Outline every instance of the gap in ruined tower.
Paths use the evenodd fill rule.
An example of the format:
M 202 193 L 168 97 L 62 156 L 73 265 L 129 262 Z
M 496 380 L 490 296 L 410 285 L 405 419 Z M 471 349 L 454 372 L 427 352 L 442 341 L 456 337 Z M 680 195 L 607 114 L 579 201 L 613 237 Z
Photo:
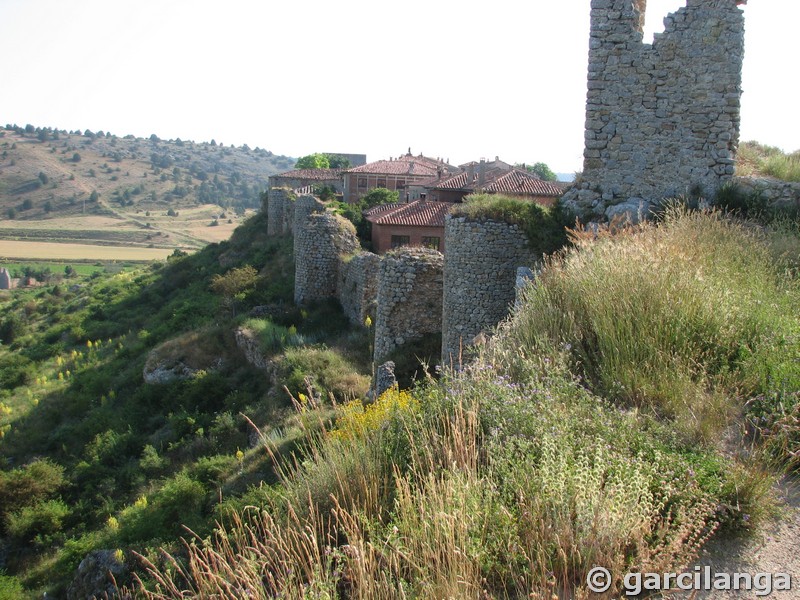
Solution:
M 664 32 L 665 28 L 663 22 L 665 17 L 681 8 L 686 6 L 686 0 L 633 0 L 636 5 L 646 5 L 646 12 L 643 31 L 643 42 L 652 44 L 655 34 Z

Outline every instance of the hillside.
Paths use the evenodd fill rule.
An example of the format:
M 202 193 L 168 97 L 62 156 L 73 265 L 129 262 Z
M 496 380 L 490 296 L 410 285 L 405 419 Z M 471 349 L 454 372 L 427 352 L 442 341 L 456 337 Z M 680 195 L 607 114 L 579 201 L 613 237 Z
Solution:
M 369 381 L 366 332 L 350 331 L 339 307 L 325 304 L 300 310 L 291 307 L 293 271 L 290 240 L 266 240 L 264 214 L 256 214 L 239 227 L 230 241 L 210 244 L 194 254 L 133 269 L 78 268 L 71 276 L 52 276 L 46 286 L 0 293 L 0 598 L 41 597 L 44 591 L 63 599 L 82 559 L 91 551 L 122 548 L 152 554 L 160 545 L 174 548 L 184 524 L 208 533 L 227 505 L 264 481 L 276 480 L 271 461 L 258 444 L 248 419 L 282 442 L 287 452 L 301 435 L 284 384 L 296 395 L 312 386 L 319 395 L 333 394 L 341 400 L 365 393 Z M 248 363 L 233 334 L 243 328 L 270 360 L 266 371 Z M 252 274 L 245 287 L 231 291 L 226 285 L 239 273 Z M 157 373 L 160 383 L 145 384 L 142 372 Z M 271 318 L 247 316 L 256 305 Z
M 612 569 L 616 591 L 626 570 L 670 571 L 691 559 L 714 532 L 752 532 L 772 511 L 770 460 L 796 467 L 800 378 L 797 313 L 797 224 L 772 231 L 712 214 L 676 212 L 660 223 L 617 234 L 573 235 L 575 248 L 553 260 L 476 362 L 461 373 L 434 373 L 408 390 L 391 390 L 372 403 L 365 401 L 370 371 L 371 329 L 352 328 L 336 303 L 293 306 L 292 239 L 269 237 L 263 212 L 249 218 L 228 241 L 146 268 L 54 278 L 44 287 L 0 294 L 0 598 L 40 597 L 81 598 L 104 584 L 105 569 L 149 597 L 242 597 L 242 590 L 258 590 L 252 597 L 375 597 L 552 597 L 552 593 L 585 592 L 586 571 L 598 563 Z M 754 454 L 752 439 L 737 440 L 739 431 L 764 440 Z M 199 542 L 185 547 L 177 540 L 195 534 Z
M 295 160 L 265 150 L 177 140 L 163 141 L 154 136 L 147 140 L 127 136 L 121 137 L 102 132 L 73 132 L 7 125 L 0 133 L 0 240 L 61 242 L 134 247 L 197 249 L 209 242 L 227 239 L 246 211 L 259 208 L 259 195 L 266 189 L 269 175 L 291 168 Z

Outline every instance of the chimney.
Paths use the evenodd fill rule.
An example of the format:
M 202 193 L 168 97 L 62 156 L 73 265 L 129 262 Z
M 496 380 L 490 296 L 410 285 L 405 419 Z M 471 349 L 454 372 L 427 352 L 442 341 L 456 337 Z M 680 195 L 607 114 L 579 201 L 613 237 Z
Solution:
M 478 181 L 478 186 L 481 187 L 483 186 L 485 182 L 486 166 L 486 162 L 484 158 L 480 158 Z
M 475 173 L 474 162 L 470 162 L 468 165 L 467 174 L 468 174 L 467 181 L 467 186 L 471 185 L 474 179 Z

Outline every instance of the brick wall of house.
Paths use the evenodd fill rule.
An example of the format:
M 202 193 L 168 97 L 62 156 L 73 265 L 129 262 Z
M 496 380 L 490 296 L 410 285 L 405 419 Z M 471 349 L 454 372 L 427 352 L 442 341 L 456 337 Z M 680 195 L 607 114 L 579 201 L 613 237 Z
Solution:
M 352 173 L 344 175 L 344 201 L 351 203 L 357 202 L 371 190 L 380 187 L 399 192 L 400 196 L 400 201 L 405 201 L 408 183 L 420 180 L 421 178 L 412 176 L 398 175 L 371 174 L 367 173 Z
M 430 246 L 444 253 L 445 245 L 444 227 L 438 227 L 403 226 L 393 225 L 382 225 L 372 224 L 372 237 L 373 249 L 377 254 L 382 254 L 393 248 L 392 236 L 406 236 L 410 239 L 406 245 L 420 247 L 428 246 L 429 245 L 424 243 L 424 238 L 438 238 L 440 247 Z

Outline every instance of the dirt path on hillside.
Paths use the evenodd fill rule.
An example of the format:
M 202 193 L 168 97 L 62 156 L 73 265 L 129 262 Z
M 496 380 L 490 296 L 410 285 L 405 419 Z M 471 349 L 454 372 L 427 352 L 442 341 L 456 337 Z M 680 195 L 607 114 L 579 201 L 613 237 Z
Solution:
M 778 600 L 800 599 L 800 479 L 793 480 L 783 479 L 777 486 L 777 492 L 784 505 L 781 516 L 764 525 L 753 538 L 745 541 L 727 538 L 718 539 L 711 542 L 695 563 L 702 567 L 711 566 L 711 573 L 749 573 L 753 577 L 757 573 L 788 573 L 792 579 L 792 591 L 774 591 L 770 596 L 757 595 L 755 587 L 752 591 L 710 591 L 686 592 L 670 595 L 669 598 L 699 600 L 722 600 L 765 597 Z

